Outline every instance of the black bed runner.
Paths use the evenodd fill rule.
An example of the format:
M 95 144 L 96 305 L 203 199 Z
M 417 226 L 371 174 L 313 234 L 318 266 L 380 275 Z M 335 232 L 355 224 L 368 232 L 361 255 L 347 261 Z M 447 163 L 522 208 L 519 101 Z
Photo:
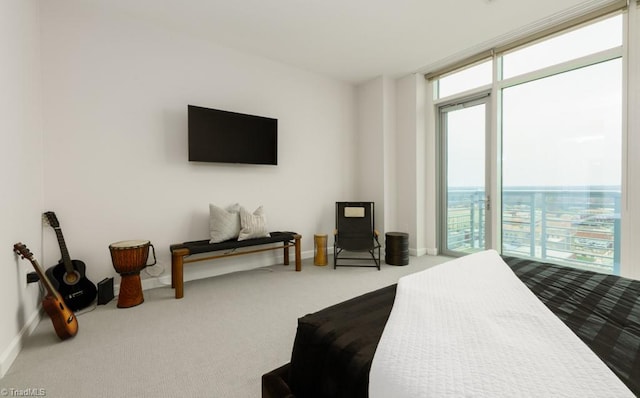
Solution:
M 640 281 L 609 275 L 510 257 L 503 257 L 514 272 L 544 304 L 566 324 L 628 387 L 636 396 L 640 396 Z

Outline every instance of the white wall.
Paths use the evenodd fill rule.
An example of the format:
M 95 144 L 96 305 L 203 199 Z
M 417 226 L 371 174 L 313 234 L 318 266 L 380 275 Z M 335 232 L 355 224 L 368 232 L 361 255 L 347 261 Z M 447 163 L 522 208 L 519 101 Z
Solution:
M 383 162 L 382 162 L 384 178 L 376 183 L 383 192 L 384 202 L 383 224 L 380 227 L 380 232 L 399 231 L 398 218 L 398 199 L 399 195 L 398 188 L 404 176 L 398 174 L 398 158 L 397 145 L 398 137 L 396 125 L 396 118 L 397 114 L 396 103 L 396 84 L 395 80 L 387 76 L 382 77 L 383 91 Z
M 360 84 L 357 89 L 359 143 L 358 148 L 360 175 L 358 192 L 369 200 L 376 200 L 376 227 L 382 233 L 396 230 L 409 233 L 409 249 L 411 255 L 437 254 L 435 239 L 435 171 L 432 166 L 435 158 L 435 142 L 429 139 L 435 136 L 428 134 L 425 123 L 426 117 L 426 83 L 422 74 L 412 74 L 398 79 L 382 76 Z
M 357 197 L 345 200 L 375 201 L 375 219 L 376 229 L 382 234 L 381 243 L 383 243 L 384 233 L 398 229 L 397 218 L 398 207 L 397 203 L 398 197 L 397 192 L 398 180 L 396 160 L 396 113 L 395 80 L 387 76 L 381 76 L 357 85 L 357 108 L 358 132 L 357 145 L 355 151 L 358 161 Z
M 0 195 L 2 259 L 5 266 L 0 268 L 0 307 L 5 318 L 0 327 L 0 378 L 8 369 L 21 347 L 21 340 L 38 321 L 38 284 L 26 286 L 26 274 L 33 270 L 28 262 L 20 260 L 8 249 L 18 240 L 26 243 L 44 267 L 56 264 L 61 254 L 52 228 L 42 226 L 41 215 L 46 209 L 56 212 L 72 257 L 86 262 L 88 277 L 95 282 L 112 275 L 119 279 L 111 263 L 108 244 L 123 239 L 148 239 L 154 244 L 164 273 L 155 283 L 169 283 L 169 244 L 208 237 L 208 203 L 223 205 L 239 202 L 252 210 L 263 204 L 271 230 L 292 230 L 303 234 L 303 255 L 312 255 L 313 234 L 333 231 L 334 202 L 355 196 L 355 90 L 351 85 L 260 58 L 232 51 L 159 26 L 66 1 L 7 0 L 0 3 L 0 139 L 0 177 L 4 192 Z M 193 104 L 278 118 L 279 122 L 279 166 L 261 166 L 188 163 L 187 156 L 187 104 Z M 239 257 L 186 268 L 186 280 L 276 263 L 279 256 L 273 252 L 262 256 Z
M 46 209 L 55 211 L 72 257 L 86 262 L 88 277 L 95 282 L 115 274 L 108 249 L 110 242 L 140 238 L 154 243 L 160 264 L 166 269 L 162 281 L 167 284 L 170 270 L 169 244 L 208 237 L 208 203 L 224 206 L 237 202 L 252 210 L 263 204 L 271 230 L 291 230 L 303 234 L 303 252 L 313 253 L 313 234 L 333 231 L 334 201 L 353 196 L 356 159 L 352 158 L 355 129 L 354 90 L 352 86 L 277 63 L 226 49 L 172 30 L 74 2 L 43 2 L 44 137 L 44 188 Z M 191 163 L 187 161 L 187 103 L 202 106 L 277 118 L 279 125 L 279 157 L 277 166 L 234 165 Z M 185 280 L 277 262 L 267 255 L 239 257 L 185 267 Z M 44 230 L 44 259 L 49 265 L 58 261 L 60 251 L 52 229 Z
M 33 252 L 37 260 L 41 260 L 41 216 L 43 195 L 42 182 L 42 141 L 39 13 L 37 0 L 2 0 L 0 4 L 0 139 L 0 185 L 3 189 L 0 198 L 0 313 L 4 319 L 0 323 L 0 377 L 2 377 L 21 348 L 21 339 L 31 327 L 37 325 L 38 285 L 26 286 L 26 274 L 34 270 L 29 262 L 18 259 L 11 250 L 13 244 L 21 241 Z
M 433 185 L 428 178 L 426 166 L 426 159 L 432 160 L 433 156 L 429 155 L 426 144 L 425 123 L 425 89 L 426 83 L 423 74 L 411 74 L 396 81 L 396 123 L 397 135 L 396 146 L 397 172 L 396 176 L 398 209 L 397 220 L 399 231 L 409 232 L 409 246 L 411 255 L 435 254 L 435 242 L 428 242 L 425 231 L 427 224 L 431 225 L 435 224 L 435 217 L 425 218 L 428 203 L 426 198 L 427 186 Z
M 385 169 L 385 152 L 384 148 L 385 122 L 385 89 L 383 77 L 379 77 L 357 86 L 357 128 L 358 132 L 357 143 L 354 152 L 358 167 L 357 196 L 350 198 L 344 198 L 345 201 L 370 201 L 375 202 L 375 221 L 376 227 L 382 234 L 385 229 L 384 225 L 385 199 L 384 187 Z

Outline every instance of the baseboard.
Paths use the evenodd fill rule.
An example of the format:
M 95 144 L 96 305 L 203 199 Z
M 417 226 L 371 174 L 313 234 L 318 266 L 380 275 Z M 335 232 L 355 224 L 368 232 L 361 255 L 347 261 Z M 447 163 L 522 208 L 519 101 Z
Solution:
M 301 258 L 303 259 L 314 258 L 315 253 L 314 250 L 311 250 L 307 251 L 301 252 Z M 333 251 L 333 247 L 328 247 L 327 249 L 328 253 L 332 253 Z M 293 261 L 295 261 L 295 257 L 290 256 L 290 260 Z
M 170 275 L 163 275 L 159 276 L 155 276 L 143 279 L 142 282 L 142 290 L 148 290 L 160 287 L 170 286 L 171 282 L 171 278 Z M 119 286 L 118 284 L 116 294 L 115 292 L 116 298 L 119 291 Z M 113 290 L 116 290 L 115 286 Z
M 21 330 L 14 338 L 7 348 L 0 357 L 0 379 L 3 378 L 8 371 L 22 349 L 24 343 L 24 339 L 32 333 L 38 325 L 43 316 L 40 305 L 37 310 L 33 313 Z
M 410 248 L 409 251 L 410 256 L 422 256 L 426 254 L 427 254 L 427 249 L 425 248 L 414 249 Z
M 430 248 L 426 249 L 426 254 L 434 256 L 437 256 L 438 254 L 438 249 L 436 248 Z

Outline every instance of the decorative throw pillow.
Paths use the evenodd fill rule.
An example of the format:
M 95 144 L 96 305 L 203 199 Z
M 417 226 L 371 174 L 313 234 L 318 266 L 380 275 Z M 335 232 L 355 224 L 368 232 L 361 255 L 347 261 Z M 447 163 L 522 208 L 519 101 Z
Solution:
M 225 210 L 212 204 L 209 205 L 210 213 L 209 225 L 210 229 L 210 243 L 217 243 L 238 237 L 240 230 L 240 218 L 239 213 L 240 209 L 240 205 L 236 203 Z
M 240 207 L 240 223 L 241 229 L 238 238 L 239 241 L 255 238 L 264 237 L 270 237 L 269 233 L 267 232 L 266 217 L 262 206 L 260 206 L 252 214 L 242 207 Z

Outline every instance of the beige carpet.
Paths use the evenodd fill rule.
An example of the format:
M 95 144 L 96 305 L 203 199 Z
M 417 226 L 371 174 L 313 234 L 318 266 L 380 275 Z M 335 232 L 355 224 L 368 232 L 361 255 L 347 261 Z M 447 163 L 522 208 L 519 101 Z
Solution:
M 144 291 L 145 302 L 137 307 L 122 309 L 116 307 L 117 298 L 108 304 L 78 315 L 79 333 L 72 340 L 59 341 L 48 318 L 43 319 L 4 378 L 0 380 L 0 388 L 20 390 L 37 389 L 50 397 L 261 397 L 261 375 L 289 361 L 298 317 L 369 291 L 395 283 L 403 275 L 419 271 L 449 259 L 445 257 L 411 257 L 409 266 L 383 265 L 381 272 L 371 268 L 338 268 L 314 266 L 311 259 L 303 261 L 303 272 L 296 273 L 293 266 L 278 265 L 185 283 L 185 298 L 176 301 L 170 286 Z

